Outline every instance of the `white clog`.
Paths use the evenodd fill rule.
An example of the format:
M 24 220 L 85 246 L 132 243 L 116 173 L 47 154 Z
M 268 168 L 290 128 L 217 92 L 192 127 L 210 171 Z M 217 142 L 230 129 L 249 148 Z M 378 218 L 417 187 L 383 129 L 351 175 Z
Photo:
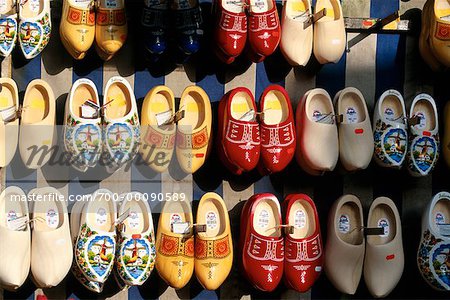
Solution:
M 367 168 L 373 155 L 373 136 L 371 123 L 365 99 L 361 92 L 357 88 L 349 87 L 337 93 L 334 99 L 336 114 L 343 116 L 342 122 L 338 123 L 340 160 L 342 164 L 347 171 L 354 171 Z
M 70 156 L 71 165 L 78 170 L 84 172 L 89 168 L 95 167 L 100 157 L 102 148 L 102 142 L 101 119 L 100 115 L 95 113 L 95 109 L 90 107 L 85 103 L 91 103 L 101 108 L 101 104 L 95 84 L 90 80 L 85 77 L 74 82 L 68 95 L 65 106 L 64 129 L 64 142 L 65 150 Z
M 434 289 L 442 291 L 450 291 L 450 274 L 449 270 L 450 244 L 450 193 L 446 192 L 440 192 L 433 197 L 423 214 L 422 219 L 422 234 L 417 255 L 417 260 L 419 271 L 426 282 Z
M 336 127 L 334 108 L 330 96 L 325 90 L 317 88 L 309 91 L 305 94 L 297 106 L 296 115 L 296 127 L 297 137 L 296 158 L 298 163 L 304 170 L 312 175 L 319 175 L 325 172 L 334 170 L 339 156 L 339 147 L 337 125 Z
M 287 61 L 294 66 L 305 66 L 311 57 L 313 44 L 313 25 L 306 28 L 304 26 L 304 22 L 308 20 L 312 12 L 310 0 L 287 0 L 284 4 L 282 12 L 281 37 L 280 49 Z
M 19 4 L 19 39 L 20 47 L 25 58 L 31 59 L 39 55 L 49 42 L 51 33 L 51 27 L 50 0 L 18 0 Z
M 118 215 L 128 214 L 128 216 L 118 228 L 118 233 L 119 237 L 117 243 L 118 251 L 116 257 L 116 266 L 118 278 L 127 285 L 142 285 L 148 278 L 154 267 L 156 255 L 155 239 L 152 215 L 148 203 L 144 198 L 143 194 L 136 192 L 124 194 L 120 196 L 122 202 L 120 206 Z
M 0 287 L 10 290 L 14 290 L 19 288 L 24 283 L 28 276 L 30 268 L 31 248 L 31 239 L 29 223 L 29 217 L 28 204 L 25 193 L 19 187 L 13 186 L 8 186 L 0 195 L 0 211 L 1 215 L 0 220 Z
M 53 147 L 57 141 L 55 124 L 56 122 L 56 103 L 53 91 L 47 82 L 39 79 L 35 79 L 29 83 L 26 89 L 23 104 L 19 137 L 19 151 L 23 162 L 27 168 L 34 169 L 40 168 L 48 162 L 55 150 Z
M 32 234 L 31 261 L 31 270 L 34 282 L 40 287 L 47 288 L 56 286 L 65 278 L 71 267 L 73 257 L 72 244 L 70 233 L 69 219 L 65 200 L 61 193 L 53 187 L 46 187 L 44 188 L 37 188 L 30 191 L 28 195 L 34 195 L 35 201 L 32 202 L 31 212 L 34 223 Z
M 319 63 L 323 64 L 330 63 L 336 63 L 341 59 L 346 47 L 346 36 L 343 12 L 340 1 L 338 0 L 317 0 L 315 7 L 315 14 L 323 9 L 326 9 L 326 15 L 315 23 L 314 28 L 314 44 L 313 48 L 314 54 Z
M 434 100 L 430 95 L 421 93 L 415 97 L 411 106 L 410 113 L 410 119 L 417 118 L 417 125 L 410 125 L 409 137 L 408 154 L 407 153 L 408 164 L 407 164 L 409 173 L 413 176 L 427 176 L 434 168 L 438 159 L 440 150 L 439 133 L 438 115 L 436 105 Z
M 397 90 L 386 90 L 380 97 L 375 106 L 373 119 L 374 141 L 375 148 L 374 151 L 374 160 L 382 167 L 401 168 L 406 157 L 407 149 L 408 134 L 406 130 L 406 111 L 404 101 L 402 96 Z
M 373 201 L 370 208 L 367 223 L 367 227 L 372 228 L 384 228 L 384 233 L 380 235 L 368 235 L 366 239 L 366 251 L 364 263 L 364 277 L 367 288 L 373 297 L 379 298 L 386 297 L 396 286 L 402 275 L 404 267 L 404 257 L 402 239 L 402 232 L 399 213 L 393 201 L 386 197 L 379 197 Z
M 0 167 L 2 168 L 8 165 L 15 155 L 18 143 L 19 131 L 19 121 L 17 113 L 19 109 L 19 102 L 18 89 L 15 81 L 9 78 L 0 78 L 0 155 Z
M 355 195 L 344 195 L 334 202 L 330 210 L 328 221 L 328 232 L 327 241 L 325 249 L 325 271 L 328 278 L 337 290 L 343 293 L 353 295 L 357 290 L 362 274 L 365 249 L 365 238 L 363 234 L 363 209 L 360 201 Z

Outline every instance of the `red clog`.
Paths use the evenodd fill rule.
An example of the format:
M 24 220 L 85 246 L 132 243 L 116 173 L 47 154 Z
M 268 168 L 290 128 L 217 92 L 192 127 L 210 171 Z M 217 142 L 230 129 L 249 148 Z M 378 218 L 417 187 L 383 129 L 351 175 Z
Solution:
M 245 171 L 250 171 L 256 167 L 258 163 L 260 155 L 260 138 L 259 125 L 256 121 L 256 106 L 254 98 L 250 91 L 246 88 L 241 87 L 232 90 L 223 96 L 219 104 L 218 133 L 217 145 L 219 157 L 227 168 L 232 172 L 238 175 Z
M 286 230 L 285 239 L 285 258 L 284 267 L 285 281 L 288 287 L 303 293 L 309 290 L 319 276 L 322 270 L 323 260 L 323 250 L 320 229 L 320 225 L 316 208 L 312 199 L 306 195 L 302 194 L 292 194 L 287 196 L 283 204 L 283 209 L 285 213 L 285 224 L 289 225 L 293 227 L 292 233 L 288 232 L 289 228 Z
M 229 63 L 233 62 L 235 58 L 241 54 L 246 44 L 247 36 L 247 17 L 244 8 L 244 4 L 237 1 L 227 1 L 215 0 L 213 4 L 213 14 L 215 17 L 216 22 L 214 35 L 215 51 L 218 57 L 225 63 Z
M 256 194 L 249 199 L 244 206 L 241 216 L 241 225 L 240 248 L 242 252 L 241 266 L 245 276 L 255 287 L 263 291 L 269 292 L 274 290 L 278 285 L 281 280 L 283 272 L 284 248 L 282 235 L 280 206 L 276 197 L 271 194 Z
M 249 31 L 248 36 L 251 49 L 255 54 L 249 56 L 253 61 L 257 62 L 261 61 L 264 57 L 272 54 L 278 46 L 281 36 L 281 29 L 276 5 L 274 0 L 250 0 L 249 11 Z M 255 61 L 255 57 L 259 57 L 257 61 Z
M 280 172 L 289 164 L 295 154 L 296 138 L 293 112 L 289 97 L 285 89 L 278 85 L 270 85 L 264 91 L 260 100 L 260 108 L 263 113 L 261 119 L 260 125 L 261 137 L 261 157 L 260 162 L 269 173 Z

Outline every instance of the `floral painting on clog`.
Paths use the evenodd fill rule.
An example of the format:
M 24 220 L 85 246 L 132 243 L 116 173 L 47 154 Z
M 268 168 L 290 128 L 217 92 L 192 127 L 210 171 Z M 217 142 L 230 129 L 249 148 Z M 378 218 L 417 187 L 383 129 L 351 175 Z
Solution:
M 24 54 L 28 55 L 29 54 L 38 47 L 42 34 L 42 30 L 40 26 L 38 24 L 29 22 L 25 22 L 20 25 L 20 33 L 19 31 L 21 43 Z
M 17 22 L 15 19 L 9 18 L 0 18 L 0 51 L 2 55 L 7 55 L 11 52 L 16 40 L 17 32 Z
M 438 145 L 435 139 L 427 136 L 420 136 L 422 137 L 417 137 L 412 141 L 411 145 L 412 157 L 410 158 L 412 166 L 410 166 L 410 169 L 420 173 L 420 174 L 425 175 L 431 171 L 435 164 L 438 154 Z
M 125 239 L 122 241 L 119 256 L 119 261 L 117 265 L 120 276 L 129 283 L 135 284 L 139 284 L 143 282 L 147 279 L 155 264 L 156 250 L 154 243 L 145 235 L 143 239 L 140 235 L 133 235 L 133 239 Z
M 437 238 L 428 230 L 424 232 L 423 240 L 419 248 L 418 255 L 418 265 L 423 277 L 430 285 L 439 290 L 450 290 L 450 244 L 439 238 Z

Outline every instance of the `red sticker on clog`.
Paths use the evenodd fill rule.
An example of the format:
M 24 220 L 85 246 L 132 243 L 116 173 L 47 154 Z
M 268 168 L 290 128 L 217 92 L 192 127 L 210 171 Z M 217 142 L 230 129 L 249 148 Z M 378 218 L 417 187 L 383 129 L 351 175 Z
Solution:
M 427 137 L 431 136 L 431 132 L 427 131 L 423 131 L 423 135 L 425 136 L 429 136 Z
M 204 156 L 204 154 L 202 153 L 199 153 L 195 154 L 195 157 L 198 158 L 203 158 Z
M 360 128 L 356 129 L 355 130 L 355 134 L 363 134 L 364 133 L 364 129 Z
M 389 255 L 386 256 L 386 260 L 393 260 L 395 257 L 395 255 L 393 254 Z

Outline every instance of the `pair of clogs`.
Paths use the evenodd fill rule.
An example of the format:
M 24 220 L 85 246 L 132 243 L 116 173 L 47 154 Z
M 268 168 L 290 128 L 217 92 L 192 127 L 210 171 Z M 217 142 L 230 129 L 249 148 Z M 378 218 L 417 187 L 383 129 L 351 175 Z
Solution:
M 61 21 L 59 30 L 62 43 L 70 55 L 75 59 L 83 59 L 95 40 L 95 47 L 98 54 L 103 60 L 109 60 L 119 51 L 125 42 L 127 37 L 127 22 L 125 8 L 125 0 L 101 0 L 97 1 L 91 0 L 84 0 L 80 1 L 74 0 L 64 0 L 63 5 Z
M 300 292 L 305 292 L 309 290 L 319 276 L 322 270 L 323 252 L 319 220 L 315 205 L 311 198 L 303 194 L 292 194 L 287 196 L 283 203 L 284 217 L 282 221 L 280 205 L 277 199 L 274 195 L 266 193 L 253 195 L 245 204 L 241 213 L 241 223 L 240 247 L 242 254 L 241 264 L 245 277 L 258 289 L 269 292 L 274 290 L 278 285 L 283 277 L 287 286 Z
M 320 0 L 316 1 L 314 13 L 318 13 L 325 8 L 325 16 L 314 23 L 312 15 L 311 0 L 287 0 L 284 4 L 282 14 L 281 39 L 280 48 L 286 59 L 292 66 L 305 66 L 308 62 L 313 51 L 316 58 L 321 64 L 338 62 L 342 56 L 346 47 L 346 35 L 342 8 L 339 0 Z M 309 25 L 305 24 L 312 23 Z
M 362 94 L 357 88 L 347 88 L 335 94 L 334 105 L 328 93 L 322 89 L 314 89 L 307 92 L 302 98 L 298 105 L 296 113 L 297 141 L 296 159 L 302 169 L 312 175 L 319 175 L 325 172 L 334 170 L 339 157 L 344 168 L 349 171 L 354 171 L 367 168 L 371 160 L 373 151 L 373 142 L 372 131 L 366 103 Z
M 231 269 L 233 261 L 233 247 L 228 210 L 222 198 L 215 193 L 210 192 L 202 196 L 199 203 L 195 225 L 193 217 L 191 206 L 188 200 L 178 201 L 168 201 L 164 204 L 159 221 L 157 236 L 157 249 L 158 257 L 156 263 L 156 267 L 162 279 L 177 290 L 184 287 L 189 281 L 195 270 L 196 277 L 205 289 L 214 290 L 220 287 L 227 277 Z
M 178 162 L 184 173 L 194 173 L 203 165 L 207 158 L 210 149 L 212 134 L 212 117 L 211 106 L 209 98 L 205 91 L 201 87 L 193 86 L 187 87 L 183 92 L 180 100 L 178 113 L 176 112 L 175 103 L 175 96 L 171 89 L 166 86 L 156 86 L 148 92 L 144 100 L 141 113 L 142 133 L 142 142 L 139 151 L 143 160 L 156 172 L 164 172 L 168 168 L 175 148 Z
M 55 114 L 56 104 L 54 95 L 52 89 L 45 81 L 37 79 L 30 82 L 26 89 L 22 107 L 19 107 L 19 102 L 18 89 L 16 84 L 11 78 L 0 78 L 0 85 L 1 86 L 0 95 L 0 167 L 5 167 L 10 163 L 14 156 L 18 145 L 21 158 L 26 167 L 32 169 L 40 168 L 48 162 L 54 151 L 54 146 L 56 142 Z M 19 118 L 21 119 L 19 131 Z
M 261 97 L 260 104 L 261 112 L 258 113 L 253 95 L 247 88 L 242 87 L 234 89 L 224 95 L 219 104 L 217 148 L 220 158 L 225 166 L 233 173 L 239 175 L 258 167 L 262 173 L 269 173 L 282 171 L 293 158 L 295 151 L 295 129 L 293 113 L 289 97 L 285 89 L 277 85 L 270 85 L 264 91 Z
M 363 271 L 366 285 L 370 293 L 376 298 L 385 297 L 394 289 L 402 276 L 404 265 L 404 258 L 400 217 L 397 209 L 393 201 L 386 197 L 380 197 L 374 200 L 370 208 L 366 225 L 364 225 L 363 212 L 360 200 L 355 195 L 344 195 L 337 200 L 331 208 L 328 220 L 328 232 L 325 250 L 325 271 L 329 280 L 341 293 L 354 294 L 358 287 Z
M 112 172 L 125 163 L 132 160 L 137 153 L 140 141 L 140 125 L 134 93 L 128 81 L 120 76 L 116 76 L 109 79 L 105 87 L 103 105 L 100 101 L 96 86 L 91 80 L 83 78 L 78 80 L 73 84 L 66 101 L 64 124 L 64 144 L 66 152 L 70 155 L 70 162 L 75 169 L 84 172 L 89 168 L 95 167 L 101 157 L 107 169 Z
M 104 283 L 111 273 L 115 265 L 115 275 L 117 280 L 126 285 L 142 285 L 148 278 L 155 265 L 156 251 L 152 214 L 143 194 L 136 192 L 126 193 L 119 196 L 120 204 L 117 210 L 116 196 L 107 189 L 99 189 L 94 193 L 85 197 L 81 200 L 76 202 L 71 211 L 70 222 L 71 233 L 74 246 L 75 258 L 72 265 L 72 272 L 81 284 L 92 292 L 100 293 L 103 289 Z
M 66 203 L 63 196 L 56 189 L 49 187 L 32 189 L 27 196 L 21 188 L 14 186 L 9 186 L 0 195 L 0 209 L 1 213 L 0 224 L 0 285 L 4 288 L 11 290 L 18 289 L 26 280 L 31 267 L 32 279 L 38 287 L 47 288 L 57 286 L 66 276 L 70 269 L 73 257 L 69 226 L 69 220 Z M 30 212 L 28 206 L 29 200 L 31 200 L 32 206 Z M 32 222 L 33 230 L 29 229 Z
M 375 149 L 374 154 L 375 161 L 381 166 L 392 168 L 401 168 L 406 159 L 409 173 L 413 176 L 424 176 L 430 173 L 436 164 L 439 156 L 439 146 L 438 117 L 436 105 L 434 100 L 430 95 L 422 93 L 416 96 L 412 103 L 408 119 L 403 98 L 399 92 L 394 90 L 388 90 L 382 94 L 376 104 L 374 114 L 373 124 Z

